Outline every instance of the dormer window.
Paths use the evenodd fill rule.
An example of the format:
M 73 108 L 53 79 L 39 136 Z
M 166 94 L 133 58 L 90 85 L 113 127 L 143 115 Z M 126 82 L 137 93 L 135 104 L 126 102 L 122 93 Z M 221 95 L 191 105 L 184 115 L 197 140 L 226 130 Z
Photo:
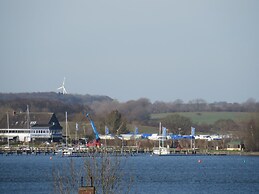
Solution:
M 38 122 L 35 121 L 32 121 L 31 120 L 30 125 L 34 125 Z

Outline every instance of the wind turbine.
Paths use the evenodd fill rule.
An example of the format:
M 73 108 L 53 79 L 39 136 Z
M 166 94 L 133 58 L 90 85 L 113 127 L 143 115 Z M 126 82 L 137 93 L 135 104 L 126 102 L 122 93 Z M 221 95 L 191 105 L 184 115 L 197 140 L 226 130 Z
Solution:
M 62 94 L 67 94 L 67 92 L 65 88 L 65 76 L 61 87 L 60 87 L 56 90 L 62 90 Z

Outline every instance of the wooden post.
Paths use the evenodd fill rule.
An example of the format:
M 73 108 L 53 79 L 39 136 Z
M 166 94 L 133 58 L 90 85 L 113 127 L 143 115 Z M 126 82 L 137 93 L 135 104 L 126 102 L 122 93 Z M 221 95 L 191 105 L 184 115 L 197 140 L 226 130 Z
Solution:
M 85 186 L 87 187 L 80 187 L 78 193 L 79 194 L 95 194 L 95 187 L 89 186 Z
M 95 194 L 95 187 L 93 186 L 92 177 L 91 178 L 91 182 L 90 186 L 83 186 L 83 177 L 81 177 L 81 186 L 78 191 L 78 194 Z

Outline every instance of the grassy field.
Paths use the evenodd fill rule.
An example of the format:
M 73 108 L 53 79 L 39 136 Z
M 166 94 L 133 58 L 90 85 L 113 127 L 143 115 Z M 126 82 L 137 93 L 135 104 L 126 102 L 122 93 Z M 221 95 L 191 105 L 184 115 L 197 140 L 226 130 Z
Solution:
M 153 114 L 151 115 L 151 119 L 156 119 L 158 120 L 163 118 L 169 115 L 177 114 L 190 118 L 193 123 L 198 124 L 203 124 L 201 123 L 208 124 L 212 124 L 221 119 L 231 119 L 236 122 L 239 122 L 246 121 L 256 116 L 256 113 L 242 112 L 180 112 L 178 113 L 169 113 Z

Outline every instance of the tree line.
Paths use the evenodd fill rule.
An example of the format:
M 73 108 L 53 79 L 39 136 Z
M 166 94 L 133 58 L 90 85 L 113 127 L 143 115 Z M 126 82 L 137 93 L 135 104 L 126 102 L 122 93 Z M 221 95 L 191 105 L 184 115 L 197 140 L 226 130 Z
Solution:
M 64 120 L 64 113 L 69 112 L 71 121 L 75 120 L 81 117 L 82 112 L 88 112 L 97 118 L 104 118 L 113 111 L 117 110 L 128 123 L 136 122 L 148 125 L 153 125 L 153 124 L 150 118 L 151 114 L 162 113 L 192 112 L 259 112 L 259 102 L 251 98 L 243 103 L 236 103 L 220 102 L 208 103 L 202 99 L 196 99 L 186 103 L 179 99 L 172 102 L 167 102 L 157 101 L 153 103 L 147 98 L 141 98 L 137 100 L 132 100 L 125 102 L 120 102 L 105 96 L 77 95 L 63 95 L 52 92 L 48 93 L 38 93 L 0 94 L 0 116 L 2 117 L 8 111 L 25 112 L 28 104 L 31 112 L 55 112 L 60 121 Z M 211 126 L 203 126 L 205 129 Z

